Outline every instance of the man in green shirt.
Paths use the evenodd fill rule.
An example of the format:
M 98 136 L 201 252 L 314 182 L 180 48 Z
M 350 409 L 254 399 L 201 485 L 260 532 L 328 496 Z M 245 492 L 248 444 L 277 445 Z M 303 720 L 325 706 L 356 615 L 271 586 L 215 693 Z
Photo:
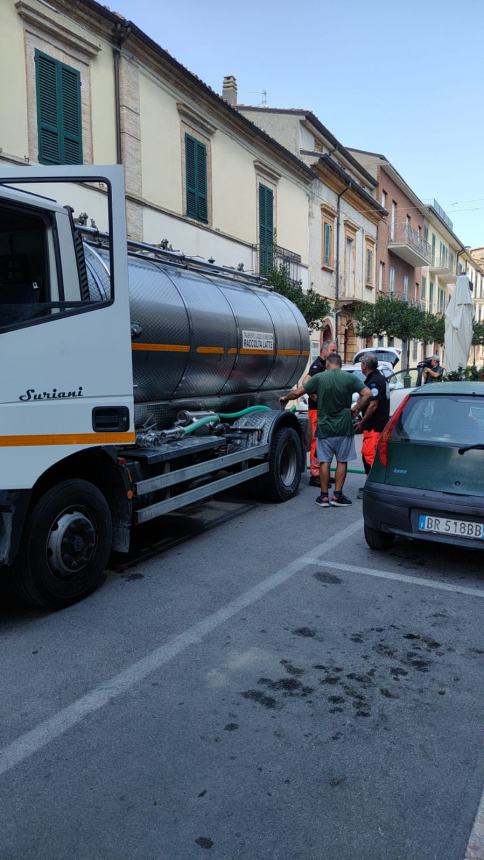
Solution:
M 281 404 L 285 405 L 290 400 L 296 399 L 306 393 L 317 395 L 318 414 L 316 435 L 317 439 L 317 455 L 320 462 L 320 479 L 321 493 L 316 500 L 317 504 L 322 507 L 351 505 L 352 501 L 343 495 L 343 486 L 346 478 L 348 461 L 356 459 L 356 455 L 352 417 L 352 397 L 355 392 L 360 395 L 354 410 L 358 412 L 364 410 L 371 398 L 371 392 L 356 375 L 341 370 L 342 360 L 336 352 L 328 356 L 326 360 L 326 372 L 317 374 L 306 381 L 303 385 L 280 398 Z M 330 465 L 334 455 L 337 462 L 334 494 L 330 501 L 329 490 Z

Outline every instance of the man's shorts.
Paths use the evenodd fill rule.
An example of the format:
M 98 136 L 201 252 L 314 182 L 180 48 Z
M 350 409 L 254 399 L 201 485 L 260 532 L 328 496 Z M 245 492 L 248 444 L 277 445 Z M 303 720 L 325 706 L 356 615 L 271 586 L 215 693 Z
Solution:
M 355 447 L 354 436 L 340 436 L 321 439 L 317 438 L 317 456 L 319 461 L 325 463 L 330 463 L 335 456 L 337 462 L 348 462 L 356 459 L 356 451 Z

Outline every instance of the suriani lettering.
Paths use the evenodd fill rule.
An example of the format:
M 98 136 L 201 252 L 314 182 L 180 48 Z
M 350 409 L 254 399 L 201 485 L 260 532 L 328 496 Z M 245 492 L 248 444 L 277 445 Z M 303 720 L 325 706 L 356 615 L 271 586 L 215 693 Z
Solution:
M 80 386 L 77 390 L 71 391 L 58 391 L 55 387 L 49 392 L 38 392 L 33 388 L 27 389 L 25 393 L 19 396 L 19 401 L 31 401 L 46 400 L 63 399 L 83 397 L 83 386 Z

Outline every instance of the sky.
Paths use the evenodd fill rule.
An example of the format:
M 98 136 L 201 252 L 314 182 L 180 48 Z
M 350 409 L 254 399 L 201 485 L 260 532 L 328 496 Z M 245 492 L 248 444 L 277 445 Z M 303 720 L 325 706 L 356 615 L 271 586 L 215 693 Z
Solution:
M 484 247 L 484 0 L 363 0 L 232 0 L 109 0 L 109 7 L 127 17 L 190 70 L 220 94 L 224 75 L 237 77 L 239 103 L 262 104 L 265 95 L 268 107 L 303 108 L 312 111 L 343 145 L 384 154 L 424 203 L 436 199 L 453 221 L 454 231 L 465 245 Z

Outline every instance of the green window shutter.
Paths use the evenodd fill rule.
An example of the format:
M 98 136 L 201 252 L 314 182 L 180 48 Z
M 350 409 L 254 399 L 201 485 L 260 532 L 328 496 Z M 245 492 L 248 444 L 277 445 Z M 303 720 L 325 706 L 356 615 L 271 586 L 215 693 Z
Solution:
M 35 54 L 39 155 L 40 163 L 63 164 L 75 164 L 82 163 L 82 128 L 81 115 L 80 72 L 36 50 Z
M 329 266 L 331 262 L 331 225 L 328 223 L 324 223 L 324 228 L 323 251 L 323 265 Z
M 59 109 L 57 89 L 57 62 L 36 50 L 35 57 L 36 69 L 37 116 L 38 122 L 39 162 L 43 163 L 60 164 L 61 145 L 59 123 Z
M 259 243 L 260 273 L 268 273 L 272 267 L 274 234 L 273 225 L 273 193 L 271 189 L 259 183 Z
M 207 164 L 207 155 L 206 146 L 185 133 L 185 170 L 186 192 L 186 214 L 191 217 L 203 222 L 208 222 Z
M 58 74 L 59 78 L 62 108 L 63 154 L 63 164 L 77 164 L 82 163 L 82 134 L 80 88 L 80 73 L 76 70 L 59 63 Z

